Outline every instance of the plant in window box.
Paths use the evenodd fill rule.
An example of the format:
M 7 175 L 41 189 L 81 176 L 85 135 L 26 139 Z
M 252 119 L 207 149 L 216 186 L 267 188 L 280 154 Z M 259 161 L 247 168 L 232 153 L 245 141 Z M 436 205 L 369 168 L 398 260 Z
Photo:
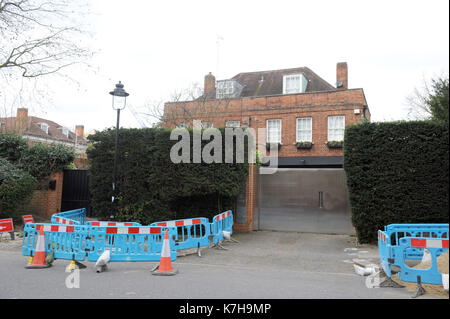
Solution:
M 325 144 L 330 148 L 343 148 L 344 142 L 345 141 L 327 141 Z
M 313 147 L 314 143 L 315 142 L 303 141 L 301 142 L 295 142 L 294 145 L 295 145 L 297 149 L 311 149 Z
M 280 150 L 282 144 L 279 142 L 267 142 L 266 145 L 266 150 L 268 150 L 276 148 L 279 150 Z

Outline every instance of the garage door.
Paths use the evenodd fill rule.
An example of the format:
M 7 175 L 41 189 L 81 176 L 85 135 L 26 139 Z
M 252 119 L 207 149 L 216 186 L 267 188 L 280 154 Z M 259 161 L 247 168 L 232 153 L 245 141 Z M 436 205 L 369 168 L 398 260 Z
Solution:
M 257 216 L 254 220 L 254 229 L 267 230 L 290 231 L 335 234 L 354 234 L 350 219 L 350 211 L 344 170 L 337 168 L 279 168 L 275 174 L 260 174 L 260 195 L 258 200 L 259 208 L 256 212 Z M 261 168 L 261 173 L 264 173 L 264 168 Z

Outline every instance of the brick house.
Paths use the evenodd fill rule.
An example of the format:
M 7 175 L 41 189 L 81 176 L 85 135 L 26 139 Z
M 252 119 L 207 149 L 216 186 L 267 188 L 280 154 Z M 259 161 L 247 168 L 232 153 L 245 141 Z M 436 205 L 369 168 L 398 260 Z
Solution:
M 80 169 L 85 169 L 88 163 L 86 154 L 87 142 L 84 136 L 84 125 L 77 125 L 74 132 L 67 128 L 49 120 L 33 116 L 29 116 L 27 108 L 17 108 L 16 117 L 10 117 L 0 118 L 0 133 L 9 134 L 13 133 L 21 136 L 27 140 L 29 145 L 38 143 L 51 144 L 56 143 L 65 145 L 74 149 L 76 157 L 74 161 L 75 166 Z M 50 177 L 49 188 L 46 190 L 36 190 L 34 193 L 29 205 L 26 207 L 27 213 L 36 214 L 47 217 L 49 217 L 53 214 L 61 211 L 62 200 L 63 180 L 64 173 L 61 171 L 55 173 Z
M 350 221 L 350 210 L 343 166 L 343 153 L 342 144 L 345 126 L 370 120 L 370 112 L 362 88 L 348 89 L 348 70 L 347 63 L 337 63 L 336 74 L 336 87 L 330 84 L 306 67 L 280 70 L 240 73 L 230 79 L 216 81 L 215 77 L 210 73 L 205 76 L 203 96 L 191 101 L 169 102 L 165 104 L 164 115 L 164 127 L 191 126 L 193 120 L 202 120 L 202 127 L 249 127 L 254 129 L 257 134 L 265 133 L 264 142 L 279 144 L 276 173 L 270 174 L 266 165 L 275 160 L 269 152 L 265 153 L 264 163 L 262 167 L 252 165 L 244 194 L 238 198 L 235 210 L 235 231 L 248 231 L 257 229 L 348 234 L 354 231 Z

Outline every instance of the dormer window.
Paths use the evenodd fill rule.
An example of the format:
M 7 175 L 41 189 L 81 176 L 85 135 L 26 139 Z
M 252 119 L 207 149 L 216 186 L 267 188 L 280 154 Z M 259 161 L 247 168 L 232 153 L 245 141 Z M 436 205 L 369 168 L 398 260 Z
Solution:
M 213 127 L 213 122 L 203 122 L 202 120 L 201 125 L 202 129 L 204 129 L 213 128 L 214 126 Z
M 38 124 L 43 131 L 47 134 L 48 134 L 49 125 L 46 123 L 38 123 Z
M 185 123 L 177 123 L 176 126 L 178 128 L 188 128 L 188 125 Z
M 68 139 L 69 137 L 69 130 L 67 128 L 63 127 L 60 129 L 62 130 L 62 134 L 66 136 Z
M 216 82 L 216 98 L 218 99 L 239 97 L 241 93 L 243 86 L 240 84 L 235 80 L 221 80 Z
M 306 90 L 307 82 L 308 82 L 305 76 L 301 73 L 297 74 L 283 75 L 283 94 L 285 94 L 304 93 Z

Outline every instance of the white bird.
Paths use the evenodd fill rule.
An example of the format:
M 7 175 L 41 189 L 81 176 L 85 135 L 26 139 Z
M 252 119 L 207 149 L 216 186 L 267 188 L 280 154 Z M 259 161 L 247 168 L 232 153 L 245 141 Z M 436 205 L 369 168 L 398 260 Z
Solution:
M 375 273 L 375 271 L 374 267 L 362 267 L 358 265 L 354 264 L 354 268 L 356 273 L 361 276 L 367 276 Z
M 231 240 L 231 233 L 227 231 L 223 231 L 224 238 L 228 240 Z
M 226 240 L 234 242 L 239 243 L 238 241 L 232 238 L 231 237 L 231 232 L 227 231 L 222 231 L 223 233 L 224 239 L 226 239 Z
M 101 255 L 98 259 L 95 265 L 97 273 L 104 271 L 106 269 L 107 265 L 110 261 L 110 250 L 108 249 L 106 249 Z

